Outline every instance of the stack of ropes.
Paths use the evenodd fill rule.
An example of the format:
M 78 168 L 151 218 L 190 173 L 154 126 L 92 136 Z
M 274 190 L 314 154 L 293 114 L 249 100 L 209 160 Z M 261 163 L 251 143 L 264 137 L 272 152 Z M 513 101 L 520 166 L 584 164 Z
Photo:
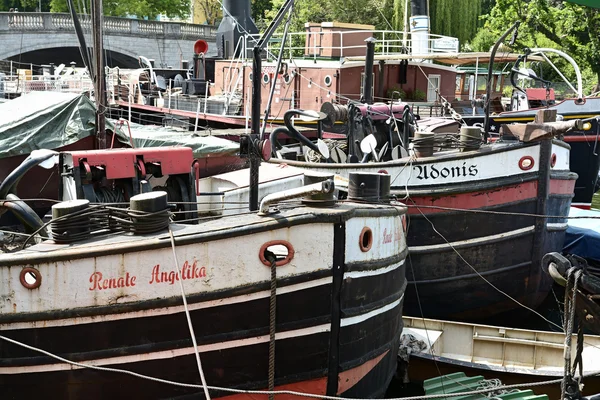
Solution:
M 477 147 L 481 144 L 481 140 L 475 138 L 461 141 L 456 134 L 446 134 L 434 134 L 434 148 L 438 150 L 451 149 L 466 147 Z M 427 137 L 416 137 L 411 140 L 411 143 L 415 146 L 429 142 L 431 139 Z

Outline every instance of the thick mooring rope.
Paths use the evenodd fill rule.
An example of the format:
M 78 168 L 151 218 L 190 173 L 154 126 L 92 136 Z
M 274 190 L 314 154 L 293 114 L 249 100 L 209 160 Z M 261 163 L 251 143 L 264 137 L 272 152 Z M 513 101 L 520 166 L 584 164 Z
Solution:
M 276 261 L 276 257 L 272 254 L 266 255 L 270 261 L 271 278 L 270 287 L 269 312 L 269 337 L 270 335 L 269 343 L 268 388 L 269 392 L 273 392 L 275 385 L 275 365 L 276 323 L 276 296 L 277 282 Z M 269 393 L 269 400 L 274 400 L 274 393 Z

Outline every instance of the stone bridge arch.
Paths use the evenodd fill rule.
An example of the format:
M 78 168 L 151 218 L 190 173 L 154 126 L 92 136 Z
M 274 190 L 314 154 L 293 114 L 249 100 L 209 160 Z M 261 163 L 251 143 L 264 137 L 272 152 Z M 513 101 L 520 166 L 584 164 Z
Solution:
M 105 17 L 104 22 L 105 37 L 104 44 L 105 50 L 116 59 L 123 61 L 112 66 L 137 67 L 137 57 L 141 55 L 155 60 L 157 66 L 172 66 L 177 67 L 182 59 L 192 60 L 194 42 L 200 38 L 210 43 L 208 56 L 216 54 L 215 42 L 216 30 L 215 26 L 140 20 L 123 18 Z M 41 58 L 52 49 L 70 49 L 79 47 L 70 14 L 52 13 L 0 13 L 0 60 L 17 60 L 27 58 L 27 62 L 36 64 L 49 63 Z M 84 30 L 87 44 L 91 45 L 89 16 L 83 15 L 80 21 Z M 63 63 L 81 60 L 79 55 L 76 60 L 62 60 Z M 40 58 L 39 62 L 32 62 L 36 57 Z M 68 52 L 73 50 L 62 50 Z

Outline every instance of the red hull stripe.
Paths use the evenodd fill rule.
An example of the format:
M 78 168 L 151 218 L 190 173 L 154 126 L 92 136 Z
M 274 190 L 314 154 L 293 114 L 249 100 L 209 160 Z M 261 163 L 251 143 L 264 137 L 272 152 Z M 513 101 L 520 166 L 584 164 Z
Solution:
M 437 197 L 419 197 L 411 198 L 415 205 L 432 206 L 462 209 L 478 209 L 523 200 L 531 199 L 537 197 L 537 180 L 491 190 L 470 192 L 452 195 Z M 448 212 L 447 210 L 431 208 L 423 208 L 409 207 L 408 212 L 415 215 L 436 213 L 443 212 Z M 406 204 L 410 205 L 413 204 L 409 199 Z
M 568 180 L 550 179 L 550 194 L 573 194 L 575 186 L 575 180 Z
M 580 135 L 575 135 L 569 136 L 571 135 L 565 135 L 563 141 L 568 143 L 569 142 L 586 142 L 593 143 L 596 141 L 597 137 L 596 135 L 584 135 L 578 136 Z
M 537 181 L 531 181 L 515 185 L 484 191 L 478 191 L 438 197 L 418 197 L 412 198 L 413 203 L 420 206 L 432 206 L 448 208 L 465 209 L 479 209 L 489 207 L 520 201 L 532 199 L 537 197 Z M 572 194 L 575 186 L 575 180 L 564 180 L 552 179 L 550 182 L 550 194 Z M 429 214 L 443 212 L 448 212 L 448 210 L 431 208 L 424 208 L 410 207 L 408 211 L 411 215 Z M 410 205 L 413 204 L 410 200 L 405 203 Z
M 386 355 L 389 350 L 379 356 L 347 371 L 339 373 L 338 378 L 338 390 L 337 395 L 341 395 L 355 385 L 369 373 Z M 325 395 L 327 386 L 327 377 L 314 379 L 275 387 L 275 391 L 291 391 L 321 395 Z M 220 400 L 268 400 L 268 395 L 256 394 L 237 394 L 229 396 L 221 397 Z M 276 394 L 276 400 L 306 400 L 306 397 L 289 394 Z
M 585 210 L 591 210 L 591 204 L 584 204 L 580 203 L 574 204 L 572 202 L 571 206 L 577 208 Z

